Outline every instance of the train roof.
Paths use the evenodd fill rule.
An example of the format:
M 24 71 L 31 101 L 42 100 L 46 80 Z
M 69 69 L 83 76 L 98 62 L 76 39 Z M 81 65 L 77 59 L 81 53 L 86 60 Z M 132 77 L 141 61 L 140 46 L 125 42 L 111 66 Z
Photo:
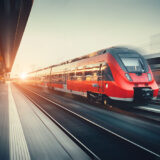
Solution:
M 89 54 L 79 57 L 66 61 L 56 65 L 52 65 L 52 67 L 56 66 L 70 63 L 78 61 L 84 59 L 97 56 L 100 55 L 108 53 L 115 54 L 117 54 L 121 52 L 129 54 L 127 53 L 132 52 L 133 54 L 133 52 L 138 54 L 138 52 L 132 49 L 131 49 L 124 47 L 110 47 L 112 48 L 107 48 L 99 50 L 95 52 L 93 52 Z
M 41 69 L 31 72 L 29 73 L 32 73 L 38 71 L 39 71 L 53 67 L 59 66 L 62 65 L 67 64 L 78 61 L 80 60 L 89 58 L 104 54 L 108 53 L 115 54 L 122 53 L 123 51 L 124 55 L 126 52 L 126 54 L 130 53 L 134 53 L 138 54 L 138 52 L 136 50 L 130 49 L 126 47 L 120 47 L 116 46 L 118 47 L 112 47 L 99 50 L 95 52 L 93 52 L 89 54 L 79 57 L 63 62 L 58 64 L 54 65 Z

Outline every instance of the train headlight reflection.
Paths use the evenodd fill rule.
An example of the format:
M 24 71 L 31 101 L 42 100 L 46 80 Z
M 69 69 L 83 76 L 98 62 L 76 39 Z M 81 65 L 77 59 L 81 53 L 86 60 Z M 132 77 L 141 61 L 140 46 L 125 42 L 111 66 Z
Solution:
M 131 81 L 132 81 L 132 79 L 128 73 L 125 74 L 125 75 L 128 80 Z
M 148 81 L 152 81 L 152 77 L 150 73 L 148 73 Z

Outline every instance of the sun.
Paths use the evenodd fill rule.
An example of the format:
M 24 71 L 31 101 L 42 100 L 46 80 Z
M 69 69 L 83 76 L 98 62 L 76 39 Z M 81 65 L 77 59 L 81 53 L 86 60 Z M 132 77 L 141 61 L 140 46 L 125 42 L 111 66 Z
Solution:
M 26 80 L 27 74 L 26 73 L 22 73 L 20 76 L 20 78 L 24 80 L 25 78 Z

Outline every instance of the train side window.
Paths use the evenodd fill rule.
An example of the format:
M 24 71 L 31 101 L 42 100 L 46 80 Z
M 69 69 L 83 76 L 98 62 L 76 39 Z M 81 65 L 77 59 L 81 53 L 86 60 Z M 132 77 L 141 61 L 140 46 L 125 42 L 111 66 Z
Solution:
M 70 80 L 69 73 L 68 71 L 67 76 L 67 80 Z
M 82 81 L 83 79 L 83 72 L 81 71 L 77 72 L 76 73 L 76 78 L 78 81 Z
M 55 75 L 51 75 L 50 79 L 52 83 L 53 81 L 54 83 L 54 79 Z
M 59 74 L 58 81 L 58 83 L 63 83 L 63 78 L 62 74 Z
M 99 80 L 98 79 L 98 72 L 96 71 L 94 71 L 92 76 L 92 80 L 95 81 Z
M 54 83 L 63 83 L 63 78 L 62 74 L 55 74 L 51 76 L 51 81 Z
M 67 72 L 66 74 L 65 72 L 63 75 L 63 83 L 66 84 L 68 76 Z
M 92 78 L 92 71 L 90 70 L 86 70 L 85 73 L 85 79 L 86 81 L 90 81 Z
M 82 76 L 83 75 L 82 72 L 76 72 L 76 76 Z
M 52 75 L 51 77 L 51 81 L 54 82 L 56 82 L 56 75 Z
M 97 64 L 91 64 L 86 66 L 85 69 L 85 79 L 88 81 L 97 81 L 98 77 L 98 72 L 100 68 L 100 63 L 95 63 Z
M 75 72 L 70 72 L 69 75 L 69 80 L 75 80 Z
M 85 76 L 91 76 L 92 75 L 92 71 L 85 71 Z
M 106 65 L 102 67 L 102 77 L 104 81 L 113 81 L 114 80 L 113 77 L 112 73 L 108 64 L 106 64 Z

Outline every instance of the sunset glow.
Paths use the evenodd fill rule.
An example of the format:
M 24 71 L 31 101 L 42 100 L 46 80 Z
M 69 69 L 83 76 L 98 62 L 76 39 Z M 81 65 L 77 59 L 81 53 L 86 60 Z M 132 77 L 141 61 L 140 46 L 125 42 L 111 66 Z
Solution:
M 26 73 L 22 73 L 20 76 L 20 78 L 24 80 L 25 78 L 26 80 L 27 74 Z

